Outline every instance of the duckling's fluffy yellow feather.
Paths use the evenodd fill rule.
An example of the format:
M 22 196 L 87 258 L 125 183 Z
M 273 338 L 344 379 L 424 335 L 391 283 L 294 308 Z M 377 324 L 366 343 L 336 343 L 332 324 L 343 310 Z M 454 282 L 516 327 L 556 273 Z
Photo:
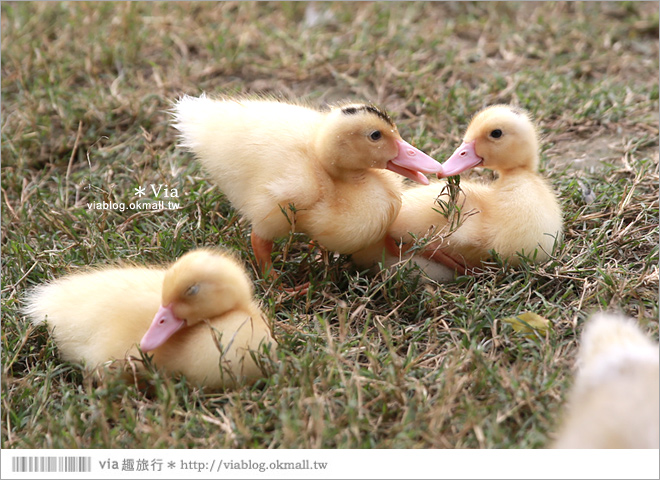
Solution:
M 644 334 L 634 320 L 619 315 L 600 313 L 592 317 L 587 323 L 582 336 L 577 362 L 578 372 L 568 399 L 567 409 L 558 437 L 553 444 L 553 448 L 660 448 L 660 353 L 658 345 Z
M 251 284 L 243 267 L 229 254 L 215 250 L 200 249 L 186 254 L 168 269 L 136 266 L 98 268 L 66 276 L 32 289 L 26 297 L 25 313 L 36 324 L 46 322 L 63 359 L 84 364 L 91 369 L 113 360 L 121 360 L 129 356 L 139 357 L 138 346 L 163 303 L 173 306 L 175 312 L 185 314 L 187 324 L 152 352 L 154 364 L 166 372 L 183 374 L 193 383 L 214 388 L 233 386 L 236 381 L 252 381 L 264 375 L 252 358 L 251 351 L 258 351 L 263 344 L 269 344 L 271 353 L 276 348 L 267 320 L 252 298 Z M 170 292 L 190 292 L 192 287 L 199 294 L 185 299 Z
M 36 324 L 46 322 L 63 359 L 76 362 L 83 361 L 93 367 L 113 359 L 122 359 L 129 355 L 139 356 L 137 346 L 161 302 L 161 293 L 165 270 L 153 268 L 129 267 L 122 268 L 111 267 L 88 270 L 63 277 L 31 289 L 26 297 L 27 306 L 23 311 Z

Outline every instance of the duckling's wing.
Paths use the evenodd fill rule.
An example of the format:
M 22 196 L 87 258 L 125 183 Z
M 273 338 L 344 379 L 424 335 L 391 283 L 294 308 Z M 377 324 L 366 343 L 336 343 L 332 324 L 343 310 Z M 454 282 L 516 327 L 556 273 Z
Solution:
M 300 106 L 274 101 L 242 100 L 213 100 L 206 97 L 184 97 L 176 104 L 174 112 L 175 126 L 181 133 L 181 145 L 191 150 L 232 204 L 255 224 L 293 203 L 299 209 L 306 208 L 319 198 L 319 188 L 314 158 L 314 140 L 321 117 L 320 112 Z
M 161 270 L 142 268 L 113 268 L 66 276 L 35 288 L 28 293 L 24 312 L 34 324 L 45 322 L 50 330 L 64 360 L 83 362 L 93 366 L 114 359 L 123 359 L 128 351 L 137 352 L 137 345 L 159 307 L 164 274 Z

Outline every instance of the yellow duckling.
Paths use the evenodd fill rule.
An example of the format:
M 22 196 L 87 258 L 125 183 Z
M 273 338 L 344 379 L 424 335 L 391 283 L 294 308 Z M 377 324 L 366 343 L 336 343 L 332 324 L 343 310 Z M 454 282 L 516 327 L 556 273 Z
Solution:
M 632 448 L 636 449 L 647 448 L 658 449 L 660 445 L 660 355 L 658 344 L 644 334 L 634 320 L 620 316 L 602 313 L 590 318 L 582 334 L 577 362 L 578 372 L 568 399 L 568 408 L 559 434 L 552 446 L 556 448 L 607 448 L 611 449 Z
M 263 344 L 269 344 L 271 353 L 276 347 L 267 320 L 253 299 L 252 285 L 243 267 L 231 255 L 216 250 L 200 249 L 186 254 L 167 269 L 151 267 L 108 267 L 67 276 L 35 288 L 28 294 L 25 312 L 34 324 L 46 323 L 64 360 L 84 363 L 90 369 L 113 360 L 121 360 L 130 355 L 139 357 L 138 344 L 143 352 L 153 352 L 153 363 L 163 371 L 184 375 L 195 384 L 215 388 L 230 387 L 242 382 L 251 382 L 263 376 L 263 372 L 255 363 L 250 352 L 259 350 Z
M 280 101 L 241 98 L 211 99 L 204 96 L 197 98 L 184 96 L 174 108 L 175 126 L 181 133 L 181 144 L 192 151 L 233 205 L 252 225 L 251 241 L 258 263 L 264 271 L 270 266 L 273 240 L 284 237 L 292 231 L 304 233 L 329 250 L 344 254 L 353 253 L 373 243 L 383 236 L 387 227 L 396 217 L 401 205 L 401 179 L 394 172 L 422 183 L 429 183 L 423 173 L 439 172 L 440 164 L 403 140 L 400 136 L 394 123 L 387 114 L 373 105 L 351 104 L 337 106 L 326 112 Z
M 403 192 L 402 207 L 397 217 L 388 229 L 387 237 L 352 257 L 359 266 L 371 266 L 384 257 L 388 266 L 396 263 L 413 242 L 413 237 L 430 240 L 421 255 L 413 258 L 427 274 L 437 281 L 448 281 L 454 278 L 455 272 L 463 273 L 489 259 L 493 250 L 513 265 L 519 264 L 518 252 L 530 257 L 538 262 L 546 260 L 562 230 L 562 213 L 556 197 L 549 185 L 538 173 L 539 152 L 537 132 L 527 113 L 519 109 L 504 105 L 496 105 L 484 109 L 474 117 L 467 129 L 462 144 L 443 165 L 438 176 L 449 177 L 476 166 L 491 169 L 498 173 L 498 178 L 490 184 L 460 180 L 460 190 L 455 190 L 455 205 L 460 207 L 461 214 L 457 224 L 451 225 L 451 215 L 445 216 L 436 200 L 448 203 L 450 186 L 444 181 L 437 181 L 425 186 L 411 187 Z M 404 243 L 401 249 L 396 243 Z

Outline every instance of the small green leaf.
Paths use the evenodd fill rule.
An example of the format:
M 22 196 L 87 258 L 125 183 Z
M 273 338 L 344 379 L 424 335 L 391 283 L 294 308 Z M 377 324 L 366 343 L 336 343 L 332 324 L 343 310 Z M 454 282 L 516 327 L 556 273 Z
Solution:
M 552 322 L 549 320 L 539 315 L 532 312 L 525 312 L 514 317 L 508 317 L 501 320 L 503 322 L 510 324 L 516 332 L 520 333 L 528 337 L 533 338 L 538 335 L 543 336 L 552 328 Z

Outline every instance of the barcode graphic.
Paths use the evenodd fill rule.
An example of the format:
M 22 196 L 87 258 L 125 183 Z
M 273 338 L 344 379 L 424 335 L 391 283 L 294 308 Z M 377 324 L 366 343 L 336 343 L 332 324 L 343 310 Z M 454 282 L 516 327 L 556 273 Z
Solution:
M 12 472 L 91 472 L 91 457 L 58 457 L 50 456 L 28 457 L 23 456 L 12 458 Z

